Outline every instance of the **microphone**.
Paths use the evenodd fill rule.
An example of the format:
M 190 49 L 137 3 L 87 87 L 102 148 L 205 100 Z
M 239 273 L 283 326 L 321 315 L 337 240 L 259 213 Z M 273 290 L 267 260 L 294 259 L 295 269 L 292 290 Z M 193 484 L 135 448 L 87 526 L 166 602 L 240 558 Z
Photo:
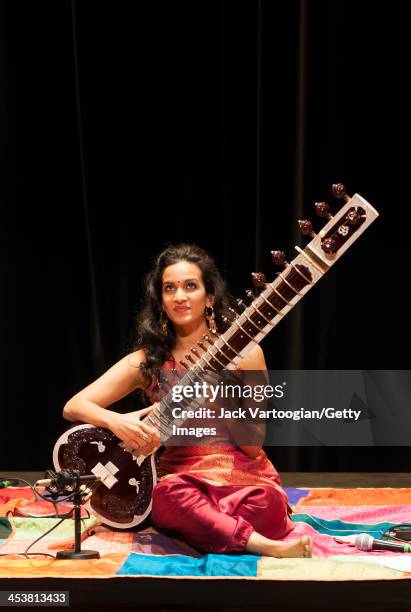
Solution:
M 93 481 L 99 481 L 102 479 L 94 474 L 80 475 L 74 470 L 63 470 L 60 472 L 52 472 L 50 469 L 48 472 L 51 476 L 51 478 L 41 479 L 36 482 L 36 485 L 41 485 L 47 487 L 55 487 L 59 489 L 63 489 L 74 485 L 78 482 L 83 483 Z
M 374 550 L 386 551 L 390 551 L 400 553 L 407 553 L 411 552 L 411 548 L 410 544 L 398 542 L 388 541 L 376 539 L 369 535 L 365 533 L 356 536 L 355 541 L 355 547 L 359 550 L 368 552 Z
M 19 479 L 10 479 L 6 480 L 1 480 L 0 483 L 0 489 L 9 487 L 10 486 L 19 486 Z

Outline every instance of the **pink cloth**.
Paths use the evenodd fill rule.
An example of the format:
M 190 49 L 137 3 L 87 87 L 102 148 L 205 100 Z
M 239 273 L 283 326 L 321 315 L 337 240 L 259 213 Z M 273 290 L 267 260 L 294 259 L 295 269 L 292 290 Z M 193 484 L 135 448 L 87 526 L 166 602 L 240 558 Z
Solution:
M 386 522 L 393 523 L 411 523 L 411 505 L 377 506 L 366 505 L 356 506 L 311 506 L 309 507 L 296 505 L 295 512 L 308 514 L 321 519 L 332 520 L 336 519 L 352 523 L 369 524 L 373 524 Z
M 349 544 L 336 541 L 334 537 L 330 535 L 319 533 L 312 527 L 306 523 L 302 522 L 296 522 L 293 531 L 284 538 L 284 541 L 291 542 L 300 538 L 304 535 L 308 535 L 312 537 L 313 543 L 313 557 L 329 557 L 335 555 L 343 555 L 354 556 L 363 555 L 375 557 L 380 557 L 398 555 L 398 553 L 394 553 L 390 551 L 376 551 L 364 552 L 359 550 L 354 546 L 350 546 Z
M 287 497 L 274 488 L 262 486 L 224 486 L 211 484 L 190 474 L 176 474 L 158 483 L 154 490 L 153 496 L 152 519 L 154 526 L 182 539 L 196 548 L 205 552 L 220 553 L 244 551 L 251 533 L 255 530 L 266 537 L 273 539 L 281 539 L 295 527 L 287 514 Z

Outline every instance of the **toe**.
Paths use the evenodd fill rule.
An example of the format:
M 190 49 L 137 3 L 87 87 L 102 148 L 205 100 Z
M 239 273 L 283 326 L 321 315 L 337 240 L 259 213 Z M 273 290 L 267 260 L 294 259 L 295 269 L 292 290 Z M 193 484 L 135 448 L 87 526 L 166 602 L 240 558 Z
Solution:
M 304 557 L 308 557 L 308 558 L 312 556 L 312 550 L 311 546 L 307 545 L 305 545 L 304 548 Z
M 304 547 L 304 557 L 311 557 L 312 555 L 313 544 L 311 536 L 305 535 L 301 537 L 301 542 Z

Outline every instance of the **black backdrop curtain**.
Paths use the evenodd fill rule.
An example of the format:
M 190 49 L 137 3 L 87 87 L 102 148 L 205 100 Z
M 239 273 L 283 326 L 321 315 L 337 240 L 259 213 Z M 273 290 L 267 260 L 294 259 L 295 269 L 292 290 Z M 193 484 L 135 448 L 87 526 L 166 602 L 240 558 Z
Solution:
M 407 83 L 409 44 L 404 4 L 310 0 L 269 1 L 77 2 L 3 0 L 0 5 L 1 25 L 0 58 L 1 183 L 0 266 L 1 308 L 0 469 L 45 469 L 51 466 L 52 445 L 65 426 L 61 413 L 65 400 L 125 354 L 142 292 L 142 280 L 157 252 L 170 242 L 192 241 L 208 249 L 215 257 L 233 293 L 241 297 L 251 284 L 250 273 L 259 269 L 274 277 L 269 250 L 281 248 L 292 258 L 294 244 L 305 243 L 296 233 L 296 219 L 313 216 L 312 203 L 329 197 L 329 184 L 344 181 L 350 193 L 358 191 L 378 209 L 382 216 L 262 344 L 270 369 L 410 369 L 405 264 L 408 244 L 407 153 L 401 151 L 409 136 L 409 96 Z M 268 448 L 270 456 L 280 470 L 409 470 L 408 448 L 307 448 Z M 119 409 L 137 406 L 137 398 L 131 397 Z

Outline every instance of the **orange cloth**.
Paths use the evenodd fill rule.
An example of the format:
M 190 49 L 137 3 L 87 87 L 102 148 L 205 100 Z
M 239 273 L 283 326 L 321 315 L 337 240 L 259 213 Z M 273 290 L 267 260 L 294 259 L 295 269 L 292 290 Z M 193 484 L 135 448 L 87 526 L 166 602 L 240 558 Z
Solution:
M 15 498 L 3 504 L 0 504 L 0 517 L 5 517 L 11 512 L 15 512 L 16 508 L 20 506 L 24 506 L 27 502 L 27 500 L 25 499 L 21 499 Z
M 307 496 L 299 500 L 298 506 L 346 506 L 369 505 L 376 506 L 391 505 L 400 505 L 411 504 L 411 488 L 360 488 L 342 489 L 323 488 L 319 489 L 312 489 Z
M 46 557 L 38 557 L 27 559 L 11 554 L 0 558 L 0 574 L 2 578 L 16 578 L 51 577 L 60 578 L 65 576 L 79 578 L 103 578 L 112 577 L 123 564 L 129 553 L 114 553 L 105 555 L 101 559 L 74 560 L 56 560 Z

